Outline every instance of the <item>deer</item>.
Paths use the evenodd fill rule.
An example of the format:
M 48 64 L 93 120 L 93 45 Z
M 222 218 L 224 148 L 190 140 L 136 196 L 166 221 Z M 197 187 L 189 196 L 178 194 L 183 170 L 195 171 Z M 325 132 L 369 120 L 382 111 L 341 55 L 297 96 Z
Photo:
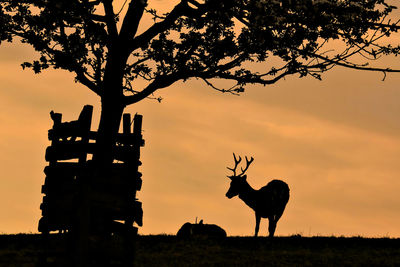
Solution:
M 241 168 L 242 172 L 240 174 L 236 174 L 236 170 L 242 159 L 241 157 L 237 158 L 234 152 L 233 154 L 235 165 L 233 168 L 226 168 L 234 173 L 227 177 L 231 180 L 229 188 L 225 196 L 230 199 L 237 196 L 249 207 L 254 210 L 256 219 L 255 232 L 255 237 L 259 236 L 258 235 L 261 218 L 268 218 L 269 222 L 269 237 L 273 237 L 275 232 L 277 223 L 284 211 L 289 198 L 289 187 L 284 181 L 278 180 L 272 180 L 265 186 L 257 190 L 253 189 L 247 181 L 247 176 L 245 173 L 254 159 L 253 157 L 249 160 L 247 156 L 245 157 L 246 161 L 246 168 Z
M 197 221 L 197 217 L 196 220 L 195 224 L 190 223 L 188 222 L 183 225 L 182 226 L 177 233 L 177 236 L 183 238 L 199 237 L 214 238 L 223 238 L 227 236 L 226 232 L 224 229 L 217 225 L 213 224 L 204 224 L 202 219 L 198 224 Z

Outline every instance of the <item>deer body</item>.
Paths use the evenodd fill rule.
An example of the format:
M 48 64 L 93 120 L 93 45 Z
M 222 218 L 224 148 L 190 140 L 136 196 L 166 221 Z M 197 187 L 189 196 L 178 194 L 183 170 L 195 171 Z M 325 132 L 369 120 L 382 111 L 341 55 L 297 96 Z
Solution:
M 227 235 L 225 230 L 219 226 L 214 224 L 204 224 L 202 219 L 199 223 L 197 223 L 193 224 L 188 222 L 183 225 L 179 230 L 176 235 L 183 238 L 198 237 L 218 238 L 222 238 L 227 236 Z
M 276 229 L 276 225 L 283 213 L 289 198 L 289 188 L 287 184 L 280 180 L 273 180 L 263 187 L 258 190 L 252 188 L 247 181 L 247 176 L 243 174 L 247 169 L 253 160 L 253 158 L 249 161 L 246 156 L 247 165 L 240 175 L 236 175 L 236 167 L 242 159 L 237 160 L 234 154 L 235 162 L 235 169 L 227 168 L 235 172 L 233 176 L 228 176 L 231 180 L 230 188 L 226 194 L 227 198 L 231 198 L 237 196 L 246 203 L 245 204 L 254 210 L 256 219 L 255 236 L 258 235 L 261 218 L 268 218 L 269 222 L 269 236 L 273 238 Z

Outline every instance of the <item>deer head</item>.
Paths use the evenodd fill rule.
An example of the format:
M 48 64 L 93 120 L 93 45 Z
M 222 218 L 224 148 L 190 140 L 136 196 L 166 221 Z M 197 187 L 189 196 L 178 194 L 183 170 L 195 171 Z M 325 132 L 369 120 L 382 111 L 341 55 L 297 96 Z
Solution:
M 246 165 L 245 169 L 241 168 L 242 172 L 238 175 L 236 174 L 236 170 L 238 166 L 242 159 L 241 157 L 237 158 L 234 152 L 233 155 L 235 164 L 236 165 L 232 168 L 227 167 L 227 169 L 232 171 L 234 175 L 228 176 L 227 177 L 231 180 L 230 187 L 226 195 L 229 199 L 239 194 L 241 190 L 247 182 L 246 180 L 247 176 L 245 173 L 250 165 L 253 161 L 254 159 L 252 156 L 250 160 L 246 157 L 248 156 L 245 157 L 246 161 Z

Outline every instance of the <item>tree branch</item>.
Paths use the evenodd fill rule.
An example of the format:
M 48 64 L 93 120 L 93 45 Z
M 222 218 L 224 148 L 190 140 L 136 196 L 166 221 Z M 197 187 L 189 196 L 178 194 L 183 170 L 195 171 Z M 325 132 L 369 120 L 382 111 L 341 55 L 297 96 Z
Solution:
M 136 37 L 130 42 L 129 47 L 130 53 L 140 47 L 144 47 L 155 37 L 162 32 L 166 30 L 172 26 L 178 18 L 186 13 L 190 13 L 193 9 L 187 5 L 187 1 L 182 0 L 178 5 L 176 5 L 163 21 L 154 24 L 142 34 Z
M 183 79 L 177 74 L 169 74 L 171 75 L 160 76 L 156 78 L 145 88 L 141 91 L 133 95 L 127 96 L 124 97 L 124 103 L 126 106 L 129 105 L 136 103 L 148 97 L 153 94 L 156 90 L 164 88 L 169 86 L 180 79 Z
M 90 17 L 93 21 L 103 22 L 106 23 L 107 21 L 106 16 L 99 15 L 95 14 L 91 14 Z
M 118 36 L 118 32 L 115 20 L 115 14 L 114 14 L 112 2 L 114 0 L 102 0 L 102 1 L 104 8 L 106 17 L 106 21 L 108 32 L 108 33 L 112 39 L 116 39 Z
M 77 81 L 78 81 L 87 87 L 96 94 L 101 97 L 102 95 L 102 93 L 98 85 L 97 85 L 89 79 L 86 76 L 82 71 L 76 71 L 74 72 L 78 75 L 76 77 Z
M 242 87 L 238 84 L 236 84 L 233 86 L 227 89 L 219 88 L 215 86 L 212 82 L 208 81 L 208 79 L 202 78 L 201 78 L 206 84 L 207 85 L 213 89 L 222 93 L 229 93 L 238 96 L 240 95 L 240 92 L 244 92 L 243 91 Z
M 327 57 L 321 55 L 315 54 L 309 54 L 310 56 L 318 58 L 324 60 L 324 61 L 334 65 L 337 65 L 342 66 L 348 68 L 360 70 L 371 71 L 375 71 L 387 73 L 387 72 L 394 73 L 400 73 L 400 70 L 396 69 L 385 68 L 367 67 L 349 62 L 341 61 L 341 58 L 337 59 L 331 59 Z
M 147 4 L 147 0 L 132 0 L 129 5 L 129 7 L 124 19 L 122 25 L 120 32 L 120 38 L 122 39 L 122 43 L 128 41 L 136 35 L 140 20 L 141 20 L 144 10 Z
M 273 84 L 280 80 L 288 75 L 294 74 L 295 72 L 287 70 L 279 75 L 278 75 L 272 79 L 264 79 L 263 80 L 262 75 L 242 76 L 237 76 L 233 74 L 229 73 L 221 73 L 216 75 L 215 78 L 220 78 L 230 80 L 234 80 L 238 82 L 238 84 L 260 84 L 265 86 L 268 85 Z

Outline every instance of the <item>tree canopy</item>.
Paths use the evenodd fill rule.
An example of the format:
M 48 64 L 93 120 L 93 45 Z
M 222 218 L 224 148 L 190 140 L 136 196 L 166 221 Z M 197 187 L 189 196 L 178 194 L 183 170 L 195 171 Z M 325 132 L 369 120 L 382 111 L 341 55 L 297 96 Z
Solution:
M 181 0 L 166 14 L 159 14 L 156 10 L 147 8 L 147 0 L 127 0 L 125 9 L 117 10 L 114 0 L 2 0 L 0 7 L 0 41 L 12 41 L 16 37 L 24 43 L 30 44 L 40 55 L 36 61 L 22 63 L 23 68 L 30 68 L 37 73 L 49 67 L 64 69 L 75 73 L 76 79 L 102 98 L 115 94 L 124 106 L 137 102 L 152 95 L 158 89 L 167 87 L 177 81 L 195 78 L 204 80 L 206 84 L 219 91 L 240 94 L 246 84 L 272 84 L 290 74 L 310 75 L 320 80 L 321 74 L 336 65 L 360 69 L 390 71 L 352 62 L 352 57 L 359 54 L 368 60 L 376 59 L 385 54 L 399 54 L 399 47 L 378 42 L 398 30 L 398 23 L 387 19 L 395 7 L 389 5 L 383 0 L 217 0 Z M 154 23 L 142 31 L 138 32 L 144 13 L 151 15 Z M 212 83 L 215 78 L 233 81 L 231 88 L 218 88 Z M 327 51 L 328 41 L 337 40 L 344 44 L 343 50 Z M 253 62 L 266 62 L 262 72 L 251 67 Z M 134 82 L 140 79 L 148 82 L 140 89 Z M 275 57 L 281 59 L 272 66 L 270 59 Z
M 248 84 L 270 85 L 289 75 L 310 76 L 320 80 L 322 73 L 338 65 L 358 69 L 387 72 L 400 72 L 394 69 L 370 67 L 368 63 L 385 55 L 399 55 L 399 45 L 390 45 L 389 37 L 399 29 L 398 21 L 390 21 L 390 14 L 395 8 L 383 0 L 187 0 L 177 0 L 168 13 L 162 14 L 157 10 L 149 8 L 147 0 L 0 0 L 0 42 L 20 41 L 33 47 L 38 53 L 37 60 L 22 63 L 22 67 L 30 68 L 37 74 L 50 67 L 69 71 L 75 74 L 76 81 L 84 85 L 101 98 L 101 112 L 94 158 L 101 163 L 112 162 L 112 153 L 124 108 L 146 98 L 161 99 L 153 94 L 158 90 L 167 87 L 178 81 L 186 81 L 193 78 L 202 80 L 210 87 L 221 92 L 240 95 Z M 225 88 L 218 87 L 214 80 L 224 80 Z

